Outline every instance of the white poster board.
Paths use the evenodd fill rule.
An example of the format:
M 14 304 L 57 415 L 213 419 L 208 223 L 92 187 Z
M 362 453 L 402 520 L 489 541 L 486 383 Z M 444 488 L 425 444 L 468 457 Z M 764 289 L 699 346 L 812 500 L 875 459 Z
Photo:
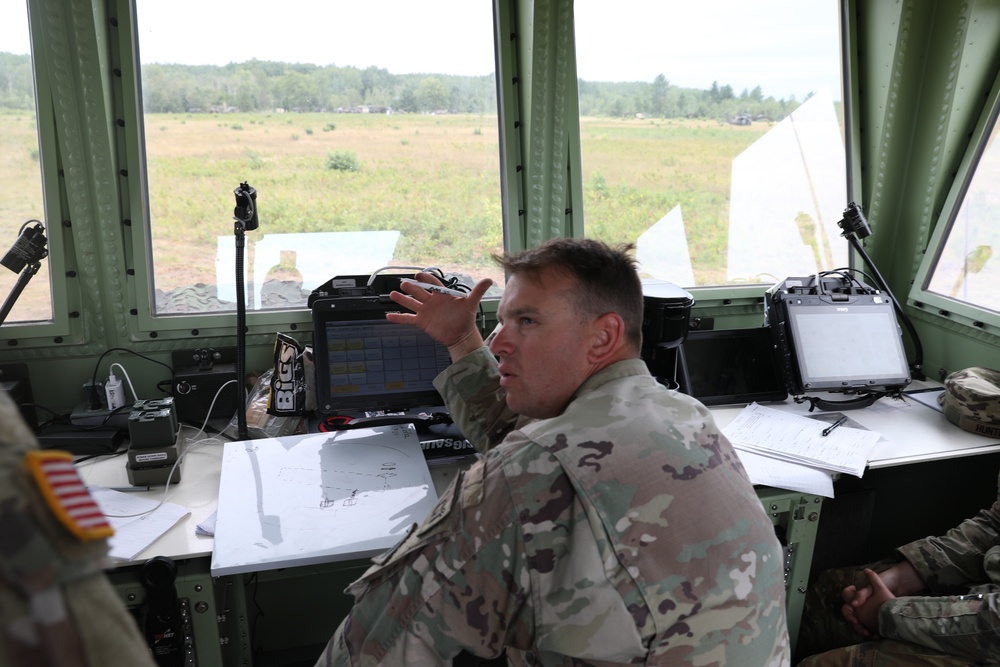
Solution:
M 226 443 L 223 456 L 211 573 L 216 576 L 369 557 L 398 544 L 412 524 L 422 522 L 437 501 L 436 492 L 413 424 Z

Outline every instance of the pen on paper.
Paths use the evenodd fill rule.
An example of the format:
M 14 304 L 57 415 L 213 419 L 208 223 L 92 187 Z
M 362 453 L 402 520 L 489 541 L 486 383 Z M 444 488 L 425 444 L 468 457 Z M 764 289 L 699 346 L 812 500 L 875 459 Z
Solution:
M 847 418 L 846 416 L 840 418 L 822 431 L 822 436 L 827 436 L 836 428 L 846 422 Z
M 122 492 L 142 492 L 149 491 L 150 486 L 146 485 L 140 485 L 138 486 L 112 487 L 109 488 L 112 490 Z

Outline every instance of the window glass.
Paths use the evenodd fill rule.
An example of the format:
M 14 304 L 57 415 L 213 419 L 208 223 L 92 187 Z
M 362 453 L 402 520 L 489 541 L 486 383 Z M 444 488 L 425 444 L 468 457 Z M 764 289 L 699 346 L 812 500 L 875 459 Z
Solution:
M 642 274 L 687 286 L 774 283 L 782 279 L 847 266 L 848 245 L 837 224 L 847 206 L 838 3 L 834 0 L 767 0 L 751 4 L 714 0 L 689 3 L 631 0 L 612 3 L 584 0 L 575 3 L 586 234 L 609 242 L 635 242 Z
M 52 320 L 51 293 L 47 255 L 47 232 L 44 226 L 44 206 L 33 73 L 26 3 L 10 2 L 0 5 L 0 184 L 0 253 L 4 254 L 0 273 L 0 304 L 5 312 L 4 323 Z
M 1000 250 L 1000 188 L 996 187 L 1000 179 L 1000 126 L 995 125 L 988 137 L 985 149 L 979 160 L 957 213 L 950 227 L 942 250 L 932 270 L 928 291 L 995 311 L 1000 311 L 1000 298 L 996 286 L 1000 280 L 1000 263 L 991 260 L 995 249 Z
M 501 279 L 489 255 L 503 249 L 492 3 L 457 0 L 417 3 L 405 0 L 348 3 L 313 0 L 180 1 L 137 0 L 136 9 L 156 312 L 163 313 L 236 310 L 236 257 L 243 254 L 247 309 L 304 307 L 309 292 L 337 275 L 366 275 L 386 265 L 438 267 L 447 273 Z M 243 253 L 237 253 L 233 219 L 236 188 L 243 182 L 256 189 L 260 228 L 246 233 Z

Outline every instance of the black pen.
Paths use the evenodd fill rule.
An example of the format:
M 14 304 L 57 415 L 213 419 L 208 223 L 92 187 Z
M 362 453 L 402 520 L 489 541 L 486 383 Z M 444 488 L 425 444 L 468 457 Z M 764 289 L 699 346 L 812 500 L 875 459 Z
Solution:
M 848 417 L 844 416 L 839 419 L 826 428 L 822 432 L 822 436 L 827 436 L 836 428 L 846 422 L 847 418 Z

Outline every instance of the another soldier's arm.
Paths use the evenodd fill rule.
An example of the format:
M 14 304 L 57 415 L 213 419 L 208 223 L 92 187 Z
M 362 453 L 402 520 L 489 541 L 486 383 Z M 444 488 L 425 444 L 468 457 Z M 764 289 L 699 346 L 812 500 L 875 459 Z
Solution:
M 900 640 L 915 643 L 952 656 L 964 657 L 974 664 L 1000 664 L 1000 620 L 994 611 L 1000 603 L 1000 594 L 993 593 L 980 595 L 923 597 L 919 596 L 903 597 L 890 600 L 881 605 L 878 614 L 878 632 L 883 638 Z
M 995 664 L 1000 661 L 1000 619 L 993 610 L 1000 608 L 1000 594 L 994 593 L 957 596 L 948 594 L 990 581 L 985 568 L 988 552 L 1000 551 L 1000 498 L 993 505 L 939 537 L 930 537 L 899 547 L 899 552 L 935 596 L 900 596 L 882 604 L 878 611 L 878 632 L 882 637 L 913 642 L 953 655 L 966 657 L 974 661 Z
M 864 629 L 863 636 L 875 636 L 914 643 L 951 656 L 965 658 L 977 664 L 997 664 L 1000 660 L 1000 621 L 994 613 L 1000 594 L 925 597 L 919 596 L 895 597 L 881 577 L 869 568 L 865 572 L 871 593 L 864 603 L 856 608 L 858 622 Z M 917 587 L 918 583 L 911 582 L 902 586 Z
M 930 537 L 912 542 L 899 548 L 899 553 L 915 567 L 927 584 L 930 591 L 936 594 L 960 593 L 971 586 L 990 582 L 984 567 L 985 554 L 1000 544 L 1000 498 L 990 507 L 979 512 L 976 516 L 966 520 L 940 537 Z

